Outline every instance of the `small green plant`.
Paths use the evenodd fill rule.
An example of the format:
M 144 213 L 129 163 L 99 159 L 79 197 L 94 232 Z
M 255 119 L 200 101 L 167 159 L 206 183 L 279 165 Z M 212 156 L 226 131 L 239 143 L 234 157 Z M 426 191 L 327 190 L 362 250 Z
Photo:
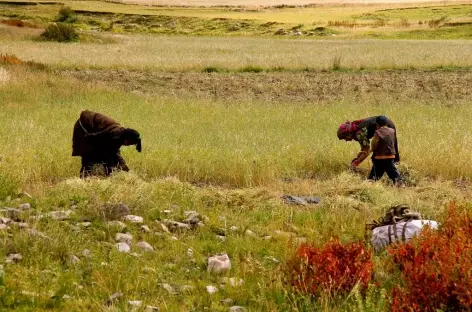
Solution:
M 341 55 L 337 55 L 333 58 L 332 65 L 332 70 L 335 71 L 340 70 L 341 68 Z
M 77 17 L 75 15 L 73 10 L 68 6 L 64 6 L 59 10 L 59 14 L 57 18 L 56 19 L 57 22 L 65 22 L 72 23 L 76 21 L 77 19 Z
M 41 34 L 41 38 L 48 41 L 67 42 L 77 41 L 79 37 L 73 26 L 67 24 L 61 23 L 55 24 L 57 23 L 51 23 L 46 27 L 45 31 Z
M 258 73 L 263 72 L 264 70 L 263 68 L 258 66 L 249 65 L 244 67 L 239 70 L 241 72 Z
M 202 71 L 206 73 L 221 72 L 222 70 L 220 68 L 212 66 L 209 66 L 205 67 Z

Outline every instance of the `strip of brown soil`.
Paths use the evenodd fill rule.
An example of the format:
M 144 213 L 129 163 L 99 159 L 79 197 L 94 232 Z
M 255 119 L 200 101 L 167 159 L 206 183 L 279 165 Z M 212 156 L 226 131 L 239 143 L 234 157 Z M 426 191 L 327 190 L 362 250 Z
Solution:
M 94 84 L 101 84 L 129 92 L 134 92 L 140 94 L 173 96 L 181 98 L 192 98 L 234 100 L 258 100 L 274 102 L 314 102 L 340 100 L 346 97 L 376 98 L 381 102 L 385 97 L 395 100 L 445 101 L 445 104 L 459 102 L 472 101 L 472 70 L 444 71 L 425 71 L 417 70 L 395 71 L 361 72 L 293 72 L 237 73 L 197 73 L 193 72 L 179 73 L 146 72 L 122 70 L 65 70 L 58 73 Z

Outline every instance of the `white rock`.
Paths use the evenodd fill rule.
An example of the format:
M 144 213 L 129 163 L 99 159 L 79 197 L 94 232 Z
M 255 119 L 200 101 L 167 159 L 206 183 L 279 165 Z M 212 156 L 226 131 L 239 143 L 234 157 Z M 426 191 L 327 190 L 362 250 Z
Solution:
M 170 234 L 170 232 L 167 226 L 164 224 L 156 220 L 156 222 L 162 230 L 163 231 Z
M 26 229 L 29 235 L 42 238 L 46 239 L 50 239 L 50 237 L 49 237 L 43 233 L 35 229 L 28 228 Z
M 130 244 L 132 243 L 133 237 L 131 234 L 127 233 L 117 233 L 115 236 L 115 240 L 116 242 L 120 242 Z
M 73 255 L 70 257 L 70 262 L 73 264 L 77 264 L 81 261 L 80 260 L 77 256 Z
M 142 306 L 142 301 L 136 300 L 129 300 L 128 303 L 130 306 L 139 308 L 140 307 Z
M 146 225 L 142 225 L 140 228 L 141 231 L 145 233 L 149 233 L 151 232 L 150 228 Z
M 172 213 L 172 210 L 164 210 L 160 212 L 164 213 L 162 214 L 167 214 L 167 215 Z
M 166 283 L 161 284 L 162 287 L 171 294 L 176 294 L 177 292 L 172 286 Z
M 233 287 L 238 287 L 243 285 L 244 284 L 244 280 L 240 278 L 239 279 L 235 278 L 226 278 L 228 277 L 224 278 L 223 277 L 222 281 L 224 284 L 228 284 L 232 286 Z
M 9 231 L 10 229 L 10 227 L 8 225 L 4 224 L 0 224 L 0 231 Z
M 71 214 L 73 213 L 72 210 L 67 210 L 63 211 L 52 211 L 47 214 L 50 217 L 55 220 L 64 221 L 62 220 L 67 220 L 69 219 Z
M 90 227 L 92 224 L 91 222 L 82 222 L 77 224 L 79 227 L 86 228 Z
M 231 269 L 231 263 L 229 258 L 227 254 L 219 254 L 208 258 L 208 266 L 207 268 L 208 272 L 213 273 L 219 273 L 227 271 Z
M 129 222 L 138 224 L 143 223 L 144 220 L 143 217 L 134 215 L 127 215 L 123 218 L 127 221 L 129 221 Z
M 172 236 L 171 239 L 171 240 L 178 241 L 179 240 L 176 236 Z
M 195 257 L 194 256 L 194 250 L 192 248 L 188 248 L 187 253 L 187 255 L 191 258 Z
M 153 247 L 148 243 L 144 241 L 140 241 L 142 242 L 138 242 L 136 246 L 145 251 L 150 252 L 154 251 Z
M 229 229 L 234 232 L 238 231 L 240 229 L 236 226 L 231 226 Z
M 65 293 L 62 297 L 62 299 L 67 300 L 72 299 L 74 298 L 66 294 Z
M 216 238 L 221 241 L 225 241 L 226 239 L 226 237 L 221 235 L 216 235 Z
M 16 226 L 21 229 L 24 228 L 29 228 L 29 224 L 24 222 L 14 222 L 10 223 Z
M 129 253 L 131 249 L 129 245 L 125 243 L 121 242 L 115 245 L 119 252 L 128 253 Z
M 192 227 L 188 224 L 171 220 L 166 221 L 166 225 L 170 231 L 184 231 L 192 229 L 190 228 Z
M 12 263 L 20 261 L 23 258 L 21 254 L 9 254 L 7 257 L 5 262 L 8 263 Z
M 229 311 L 232 312 L 246 312 L 247 310 L 247 309 L 241 306 L 234 306 L 230 307 Z
M 159 307 L 151 306 L 146 306 L 145 311 L 146 312 L 159 312 L 160 310 L 160 308 Z
M 264 240 L 268 240 L 272 239 L 272 236 L 266 235 L 268 236 L 264 236 Z
M 117 220 L 112 220 L 114 221 L 110 221 L 106 222 L 107 227 L 120 228 L 118 229 L 122 230 L 126 228 L 126 224 L 122 222 Z
M 134 252 L 130 253 L 130 255 L 137 258 L 141 257 L 141 254 L 135 253 L 137 252 Z
M 9 224 L 12 220 L 9 218 L 4 217 L 0 217 L 0 224 Z
M 20 204 L 18 207 L 19 209 L 24 211 L 29 210 L 31 209 L 31 205 L 28 203 L 22 203 L 24 204 Z
M 248 230 L 245 231 L 245 234 L 249 236 L 256 236 L 256 234 L 252 231 L 248 229 Z
M 280 263 L 280 261 L 276 258 L 272 256 L 265 256 L 264 259 L 270 261 L 274 263 Z
M 91 255 L 91 251 L 88 249 L 84 249 L 82 252 L 82 256 L 85 257 L 90 257 Z
M 206 289 L 209 294 L 213 294 L 217 292 L 218 292 L 218 288 L 215 287 L 211 285 L 206 286 Z

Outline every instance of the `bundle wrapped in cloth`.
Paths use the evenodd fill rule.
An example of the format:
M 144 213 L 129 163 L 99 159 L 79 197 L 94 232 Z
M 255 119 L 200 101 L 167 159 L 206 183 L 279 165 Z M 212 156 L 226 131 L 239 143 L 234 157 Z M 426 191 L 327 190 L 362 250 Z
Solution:
M 387 212 L 384 217 L 380 218 L 379 221 L 375 221 L 371 224 L 366 224 L 366 230 L 372 231 L 371 240 L 372 245 L 375 251 L 379 252 L 386 248 L 390 244 L 397 242 L 404 242 L 419 234 L 426 226 L 430 226 L 433 229 L 437 229 L 439 224 L 435 221 L 422 219 L 420 214 L 416 212 L 412 212 L 407 205 L 392 206 Z

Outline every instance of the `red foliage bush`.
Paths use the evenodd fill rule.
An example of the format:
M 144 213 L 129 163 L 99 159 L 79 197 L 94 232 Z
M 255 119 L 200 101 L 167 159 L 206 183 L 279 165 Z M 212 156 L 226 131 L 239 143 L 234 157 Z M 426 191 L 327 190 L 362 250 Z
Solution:
M 449 311 L 470 311 L 472 306 L 472 220 L 470 212 L 462 209 L 459 213 L 452 204 L 448 214 L 439 230 L 435 231 L 427 229 L 423 231 L 419 237 L 407 243 L 391 246 L 388 251 L 400 268 L 404 286 L 395 287 L 392 292 L 392 311 L 419 311 L 434 312 L 439 309 Z
M 366 248 L 362 242 L 352 243 L 345 245 L 342 244 L 336 239 L 327 243 L 323 246 L 319 248 L 305 244 L 300 246 L 294 258 L 289 263 L 289 272 L 292 286 L 301 291 L 316 295 L 323 293 L 327 293 L 331 295 L 340 294 L 349 293 L 358 282 L 364 291 L 371 280 L 373 271 L 372 252 Z
M 23 61 L 14 55 L 6 54 L 0 54 L 0 64 L 7 65 L 16 65 L 23 64 Z
M 16 19 L 10 19 L 6 20 L 0 20 L 0 23 L 11 26 L 18 27 L 24 27 L 25 25 L 25 24 L 22 20 Z

